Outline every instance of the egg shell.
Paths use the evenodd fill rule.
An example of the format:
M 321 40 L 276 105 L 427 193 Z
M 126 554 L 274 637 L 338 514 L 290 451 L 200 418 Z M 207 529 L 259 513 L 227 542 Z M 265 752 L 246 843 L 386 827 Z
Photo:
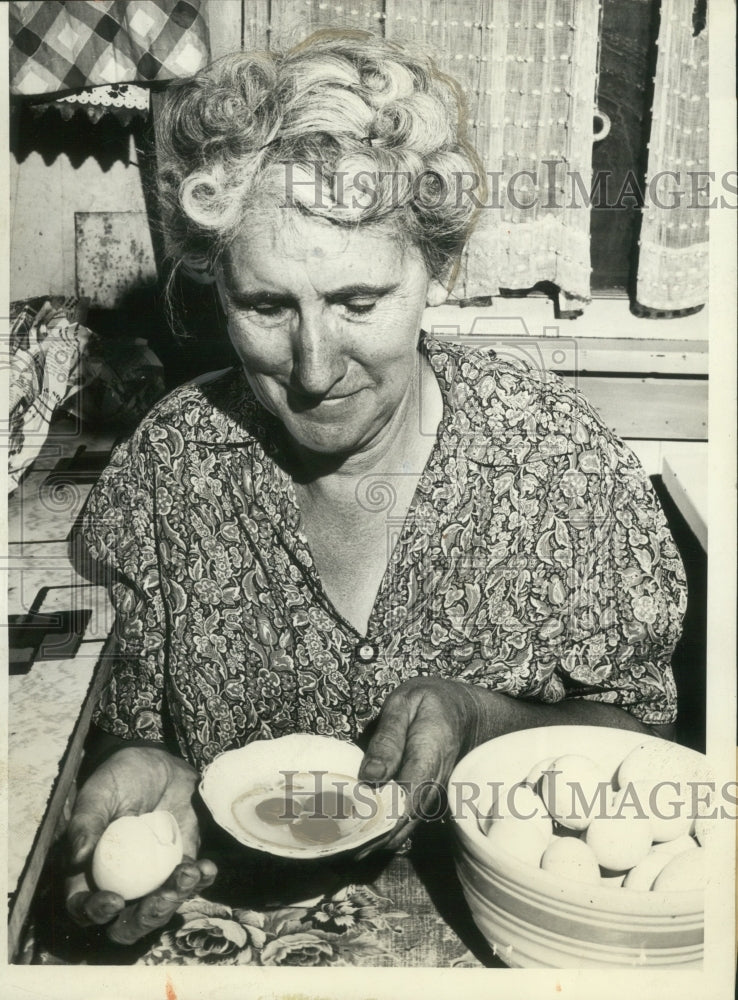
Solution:
M 486 834 L 493 823 L 509 818 L 537 826 L 547 845 L 553 835 L 553 824 L 541 799 L 526 784 L 518 783 L 507 788 L 500 788 L 487 814 L 480 817 L 479 825 L 482 832 Z
M 543 773 L 540 786 L 540 793 L 549 813 L 559 824 L 573 830 L 583 830 L 587 828 L 593 815 L 604 811 L 611 788 L 607 775 L 598 764 L 584 756 L 569 754 L 556 758 L 550 769 Z
M 522 820 L 509 817 L 493 822 L 487 834 L 488 845 L 493 848 L 502 850 L 512 855 L 521 861 L 535 867 L 539 867 L 542 856 L 546 847 L 546 840 L 536 824 Z
M 652 844 L 650 820 L 631 816 L 624 816 L 617 818 L 610 816 L 596 816 L 592 820 L 585 834 L 586 843 L 590 846 L 602 867 L 615 871 L 625 871 L 635 866 L 647 855 Z
M 600 872 L 597 860 L 592 851 L 584 841 L 577 838 L 569 837 L 565 838 L 554 838 L 545 850 L 541 860 L 541 869 L 559 875 L 563 878 L 594 884 L 600 881 Z
M 364 754 L 357 745 L 342 739 L 300 732 L 274 738 L 255 740 L 242 747 L 219 754 L 204 768 L 199 788 L 200 795 L 215 821 L 240 844 L 284 859 L 317 860 L 354 850 L 379 839 L 395 829 L 398 820 L 407 810 L 408 798 L 404 788 L 392 780 L 377 786 L 358 780 Z M 344 790 L 359 806 L 362 820 L 352 833 L 327 841 L 316 842 L 299 840 L 291 835 L 286 843 L 275 838 L 273 833 L 281 827 L 267 826 L 266 831 L 244 826 L 236 816 L 237 803 L 252 795 L 254 807 L 259 798 L 285 793 L 314 794 L 320 789 L 332 788 Z M 449 809 L 475 816 L 480 789 L 476 788 L 470 802 L 468 786 L 453 791 Z
M 706 848 L 697 847 L 696 849 L 690 849 L 676 856 L 672 857 L 656 879 L 653 885 L 653 890 L 658 892 L 685 891 L 692 891 L 704 889 L 707 883 Z
M 92 877 L 98 889 L 117 893 L 127 900 L 135 899 L 148 894 L 162 885 L 182 859 L 183 851 L 180 829 L 174 816 L 167 811 L 161 810 L 136 816 L 122 816 L 106 828 L 96 846 L 92 862 Z
M 672 857 L 668 852 L 656 851 L 652 849 L 641 862 L 632 868 L 625 877 L 623 884 L 626 889 L 646 891 L 651 889 L 655 880 L 664 868 L 670 861 Z

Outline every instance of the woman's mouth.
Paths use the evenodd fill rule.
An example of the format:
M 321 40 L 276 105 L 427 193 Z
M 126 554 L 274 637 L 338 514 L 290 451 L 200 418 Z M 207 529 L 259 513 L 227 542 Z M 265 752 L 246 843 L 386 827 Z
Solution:
M 288 388 L 287 395 L 291 409 L 301 412 L 309 410 L 315 410 L 321 407 L 329 409 L 336 409 L 346 404 L 364 390 L 360 389 L 349 392 L 338 393 L 322 396 L 302 393 Z

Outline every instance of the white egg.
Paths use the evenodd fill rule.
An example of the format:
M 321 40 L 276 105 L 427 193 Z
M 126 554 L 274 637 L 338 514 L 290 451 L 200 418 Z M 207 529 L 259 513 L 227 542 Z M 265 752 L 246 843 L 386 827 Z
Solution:
M 664 842 L 673 840 L 689 833 L 692 823 L 689 790 L 677 782 L 632 781 L 621 788 L 617 796 L 622 811 L 630 810 L 635 814 L 646 814 L 651 821 L 653 841 Z
M 652 843 L 650 820 L 630 815 L 624 815 L 617 818 L 607 815 L 594 817 L 588 827 L 585 836 L 586 843 L 590 846 L 601 866 L 616 872 L 622 872 L 635 866 L 647 855 Z
M 495 817 L 500 817 L 498 800 L 504 799 L 506 792 L 505 787 L 500 787 L 495 783 L 489 783 L 481 787 L 481 794 L 478 801 L 473 804 L 476 809 L 478 825 L 481 832 L 486 835 Z
M 540 793 L 550 815 L 561 825 L 574 830 L 583 830 L 587 828 L 593 815 L 604 813 L 611 788 L 608 778 L 602 768 L 590 759 L 579 755 L 570 754 L 556 758 L 549 769 L 543 773 L 540 786 Z
M 546 846 L 546 842 L 539 828 L 536 824 L 519 819 L 508 817 L 492 823 L 487 834 L 487 842 L 490 847 L 502 850 L 512 855 L 521 861 L 538 868 Z
M 704 756 L 678 744 L 653 738 L 641 743 L 625 757 L 618 768 L 617 777 L 618 788 L 622 788 L 630 782 L 639 781 L 648 781 L 652 783 L 671 781 L 686 784 L 690 782 L 706 782 L 710 780 L 711 775 Z
M 546 849 L 541 860 L 541 869 L 579 882 L 592 883 L 600 882 L 600 873 L 597 861 L 592 851 L 585 842 L 577 838 L 567 837 L 553 839 Z
M 695 820 L 693 833 L 700 846 L 705 847 L 708 843 L 714 832 L 715 828 L 715 817 L 698 816 Z
M 700 842 L 701 846 L 705 846 L 707 840 L 714 832 L 719 813 L 717 807 L 717 797 L 715 791 L 707 788 L 703 785 L 695 791 L 692 807 L 693 822 L 691 832 Z
M 538 761 L 533 767 L 531 767 L 525 779 L 525 784 L 529 786 L 535 791 L 539 791 L 539 784 L 544 772 L 550 769 L 555 759 L 551 756 Z
M 655 880 L 667 864 L 671 861 L 672 855 L 663 851 L 656 851 L 652 849 L 641 862 L 632 868 L 625 877 L 623 885 L 627 889 L 647 891 L 651 889 Z
M 699 847 L 693 850 L 688 850 L 670 859 L 653 884 L 653 891 L 691 891 L 704 889 L 707 882 L 706 850 Z
M 495 817 L 500 815 L 497 803 L 501 795 L 503 799 L 505 795 L 505 790 L 489 784 L 482 787 L 481 795 L 478 802 L 473 803 L 476 810 L 478 826 L 481 832 L 486 835 Z
M 486 834 L 492 824 L 506 818 L 511 818 L 537 826 L 547 845 L 553 834 L 553 825 L 542 801 L 526 784 L 517 783 L 506 788 L 499 789 L 487 814 L 480 817 L 479 823 L 481 831 Z
M 623 816 L 632 816 L 650 820 L 652 840 L 656 842 L 669 842 L 687 835 L 692 827 L 692 820 L 689 801 L 685 795 L 678 792 L 671 783 L 641 781 L 628 783 L 614 794 L 610 808 L 613 818 L 618 819 Z
M 688 835 L 684 835 L 671 841 L 660 842 L 653 845 L 652 850 L 654 852 L 666 854 L 672 857 L 680 854 L 685 851 L 699 846 L 694 838 Z
M 135 816 L 124 816 L 111 823 L 103 833 L 95 849 L 92 864 L 92 876 L 98 889 L 117 893 L 127 900 L 136 899 L 151 892 L 163 883 L 182 860 L 183 850 L 180 830 L 175 818 L 171 813 L 162 810 Z

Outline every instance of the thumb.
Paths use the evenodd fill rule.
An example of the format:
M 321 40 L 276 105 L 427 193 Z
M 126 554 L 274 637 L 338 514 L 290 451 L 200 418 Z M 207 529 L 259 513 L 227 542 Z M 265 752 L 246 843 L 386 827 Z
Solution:
M 372 782 L 386 781 L 397 773 L 402 760 L 410 718 L 409 706 L 403 694 L 392 694 L 387 700 L 381 712 L 377 726 L 368 746 L 359 771 L 359 779 Z
M 180 815 L 176 816 L 180 831 L 184 856 L 194 859 L 198 858 L 200 845 L 199 825 L 194 810 L 190 809 L 184 816 Z

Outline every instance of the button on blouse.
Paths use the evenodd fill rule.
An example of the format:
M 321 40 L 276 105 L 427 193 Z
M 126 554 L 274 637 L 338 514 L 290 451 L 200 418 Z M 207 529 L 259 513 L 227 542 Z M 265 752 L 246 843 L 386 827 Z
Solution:
M 372 663 L 377 659 L 378 653 L 378 647 L 373 642 L 365 641 L 356 646 L 356 656 L 359 661 L 364 664 L 368 664 Z

